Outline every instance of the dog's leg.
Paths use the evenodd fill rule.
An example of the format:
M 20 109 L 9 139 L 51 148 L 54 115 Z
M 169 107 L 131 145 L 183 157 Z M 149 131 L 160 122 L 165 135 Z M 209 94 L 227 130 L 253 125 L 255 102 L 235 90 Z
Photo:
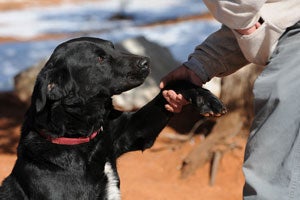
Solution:
M 144 150 L 152 146 L 156 138 L 161 131 L 167 124 L 169 120 L 174 114 L 165 109 L 164 105 L 167 103 L 161 92 L 151 101 L 135 113 L 124 113 L 110 124 L 110 127 L 118 127 L 113 130 L 115 136 L 114 141 L 114 145 L 117 156 L 129 151 Z M 189 101 L 190 101 L 199 112 L 199 114 L 220 115 L 225 113 L 225 109 L 222 103 L 211 93 L 207 90 L 191 84 L 187 84 L 186 82 L 178 82 L 167 87 L 167 89 L 172 89 L 181 94 Z
M 174 114 L 165 109 L 163 105 L 167 103 L 161 94 L 159 94 L 151 101 L 139 110 L 135 112 L 125 112 L 116 119 L 112 121 L 109 127 L 111 127 L 115 130 L 109 130 L 113 134 L 114 148 L 116 151 L 116 155 L 119 156 L 124 153 L 131 151 L 140 150 L 144 150 L 152 146 L 157 136 L 160 132 L 167 124 L 169 120 Z

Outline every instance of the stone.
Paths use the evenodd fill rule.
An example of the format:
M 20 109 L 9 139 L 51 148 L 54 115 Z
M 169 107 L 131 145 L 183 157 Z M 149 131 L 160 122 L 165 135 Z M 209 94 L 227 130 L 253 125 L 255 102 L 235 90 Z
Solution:
M 35 65 L 24 70 L 17 74 L 14 78 L 14 91 L 19 99 L 26 104 L 29 105 L 31 100 L 31 96 L 35 82 L 37 75 L 47 61 L 43 60 L 41 61 Z

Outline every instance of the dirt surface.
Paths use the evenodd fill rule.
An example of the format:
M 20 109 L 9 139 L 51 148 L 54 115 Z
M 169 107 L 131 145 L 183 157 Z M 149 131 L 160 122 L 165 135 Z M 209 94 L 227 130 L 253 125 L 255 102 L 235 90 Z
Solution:
M 223 155 L 219 167 L 215 183 L 212 187 L 209 183 L 210 177 L 210 163 L 199 169 L 191 176 L 186 179 L 180 179 L 180 169 L 183 159 L 186 157 L 190 150 L 203 141 L 203 136 L 199 135 L 194 136 L 191 140 L 183 143 L 175 143 L 166 139 L 166 134 L 178 134 L 177 131 L 169 126 L 164 129 L 151 149 L 144 152 L 137 152 L 129 153 L 121 157 L 118 162 L 118 168 L 121 181 L 121 191 L 123 200 L 133 200 L 137 199 L 152 200 L 196 200 L 200 199 L 211 200 L 240 200 L 242 196 L 242 189 L 244 181 L 241 168 L 242 164 L 244 148 L 246 140 L 245 133 L 235 138 L 234 141 L 239 148 L 235 148 Z M 20 129 L 26 107 L 23 103 L 19 101 L 13 93 L 0 93 L 0 183 L 10 173 L 16 159 L 16 149 L 20 133 Z M 61 2 L 60 0 L 42 1 L 17 1 L 14 0 L 0 3 L 0 11 L 18 8 L 20 9 L 31 6 L 46 6 Z M 5 42 L 14 40 L 14 38 L 0 38 L 0 42 Z M 181 123 L 180 118 L 176 123 Z M 223 128 L 226 129 L 226 123 Z

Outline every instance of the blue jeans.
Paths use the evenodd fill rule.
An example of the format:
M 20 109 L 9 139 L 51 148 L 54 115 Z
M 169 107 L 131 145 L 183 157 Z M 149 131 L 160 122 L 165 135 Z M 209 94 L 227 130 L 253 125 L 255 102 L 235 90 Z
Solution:
M 287 30 L 281 38 L 273 54 L 264 70 L 257 79 L 254 86 L 254 97 L 255 115 L 250 134 L 246 147 L 244 164 L 243 169 L 246 182 L 244 188 L 244 200 L 300 200 L 300 22 Z

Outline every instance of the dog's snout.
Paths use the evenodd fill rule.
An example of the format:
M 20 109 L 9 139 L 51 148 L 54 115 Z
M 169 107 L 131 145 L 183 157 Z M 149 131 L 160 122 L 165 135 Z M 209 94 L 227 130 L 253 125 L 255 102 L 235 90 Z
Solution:
M 148 69 L 149 67 L 149 59 L 147 58 L 142 58 L 138 60 L 138 67 L 142 69 Z

